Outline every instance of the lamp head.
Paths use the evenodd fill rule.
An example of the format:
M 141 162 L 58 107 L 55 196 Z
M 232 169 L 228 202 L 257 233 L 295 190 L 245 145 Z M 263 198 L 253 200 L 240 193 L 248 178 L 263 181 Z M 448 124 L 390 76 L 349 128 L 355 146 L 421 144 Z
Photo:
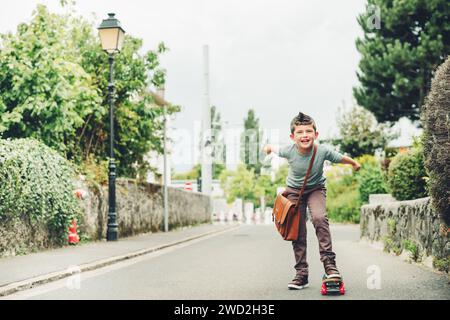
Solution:
M 108 18 L 103 20 L 98 28 L 101 42 L 103 51 L 104 50 L 110 54 L 120 51 L 123 45 L 124 38 L 125 32 L 121 26 L 120 21 L 116 19 L 114 13 L 108 13 Z

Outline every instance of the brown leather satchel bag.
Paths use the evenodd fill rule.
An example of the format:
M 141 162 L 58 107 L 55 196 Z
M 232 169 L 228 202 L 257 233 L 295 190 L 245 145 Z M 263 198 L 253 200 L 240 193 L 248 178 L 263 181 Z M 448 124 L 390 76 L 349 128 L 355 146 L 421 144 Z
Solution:
M 315 157 L 317 149 L 317 145 L 314 145 L 314 149 L 304 181 L 303 185 L 300 191 L 298 200 L 297 204 L 293 202 L 284 196 L 284 192 L 277 195 L 274 206 L 272 214 L 272 219 L 275 223 L 276 228 L 283 238 L 285 240 L 290 241 L 294 241 L 298 239 L 299 228 L 300 218 L 300 207 L 301 201 L 307 182 Z

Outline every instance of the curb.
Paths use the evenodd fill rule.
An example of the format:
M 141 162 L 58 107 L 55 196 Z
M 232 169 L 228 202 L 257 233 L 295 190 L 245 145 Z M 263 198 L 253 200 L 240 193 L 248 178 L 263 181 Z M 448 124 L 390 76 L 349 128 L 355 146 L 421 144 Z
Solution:
M 68 270 L 54 272 L 16 282 L 11 283 L 4 286 L 0 286 L 0 297 L 4 297 L 20 291 L 31 289 L 37 286 L 72 276 L 73 274 L 85 272 L 94 270 L 117 263 L 122 261 L 131 259 L 151 253 L 170 247 L 210 235 L 230 231 L 239 228 L 239 224 L 217 230 L 211 231 L 200 234 L 165 244 L 141 250 L 96 261 L 80 265 L 76 272 Z

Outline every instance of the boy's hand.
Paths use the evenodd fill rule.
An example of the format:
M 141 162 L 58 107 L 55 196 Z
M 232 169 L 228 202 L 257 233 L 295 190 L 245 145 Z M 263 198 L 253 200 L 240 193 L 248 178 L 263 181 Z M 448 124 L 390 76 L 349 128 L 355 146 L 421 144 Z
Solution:
M 361 167 L 361 165 L 357 162 L 356 161 L 353 165 L 353 169 L 356 171 L 358 171 Z
M 267 154 L 271 153 L 272 149 L 271 149 L 270 145 L 265 145 L 263 148 L 263 152 Z

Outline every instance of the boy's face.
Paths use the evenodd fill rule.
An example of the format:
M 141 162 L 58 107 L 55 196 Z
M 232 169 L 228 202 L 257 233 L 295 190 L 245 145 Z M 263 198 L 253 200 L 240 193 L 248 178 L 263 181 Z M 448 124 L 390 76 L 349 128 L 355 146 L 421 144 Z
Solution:
M 313 126 L 312 124 L 310 125 L 296 125 L 295 128 L 294 133 L 290 135 L 290 137 L 298 147 L 305 150 L 310 148 L 313 146 L 314 142 L 318 137 L 318 131 L 315 131 Z

